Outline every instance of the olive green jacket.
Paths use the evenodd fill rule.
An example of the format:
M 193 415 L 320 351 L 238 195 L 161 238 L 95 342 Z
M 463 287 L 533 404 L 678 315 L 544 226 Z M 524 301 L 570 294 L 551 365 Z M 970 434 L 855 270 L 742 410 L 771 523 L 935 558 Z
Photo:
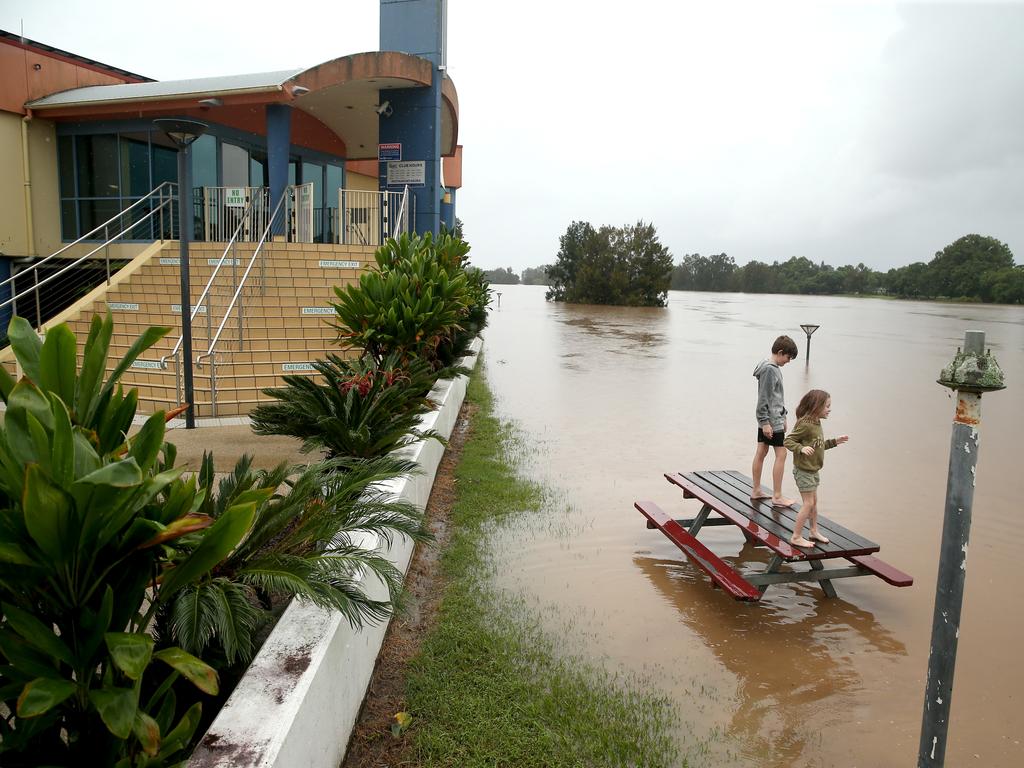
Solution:
M 808 472 L 816 472 L 822 468 L 824 461 L 824 450 L 836 447 L 837 442 L 834 438 L 824 439 L 820 423 L 806 418 L 798 420 L 792 431 L 785 437 L 784 447 L 794 453 L 794 466 Z M 815 451 L 809 455 L 804 455 L 800 450 L 805 446 L 811 446 Z

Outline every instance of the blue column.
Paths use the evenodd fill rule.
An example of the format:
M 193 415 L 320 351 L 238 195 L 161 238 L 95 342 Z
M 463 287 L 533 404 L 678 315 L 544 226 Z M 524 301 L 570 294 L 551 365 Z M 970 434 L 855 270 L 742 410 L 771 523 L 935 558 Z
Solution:
M 266 106 L 266 125 L 270 203 L 272 210 L 276 207 L 288 184 L 288 173 L 290 150 L 291 107 L 287 105 L 274 104 Z M 284 221 L 277 222 L 272 230 L 275 235 L 284 232 Z
M 379 139 L 380 143 L 399 143 L 402 147 L 402 163 L 423 163 L 423 184 L 410 185 L 410 191 L 415 200 L 416 218 L 411 224 L 414 231 L 421 233 L 431 232 L 436 234 L 439 230 L 442 189 L 440 185 L 440 123 L 441 117 L 440 80 L 444 73 L 435 70 L 432 88 L 413 88 L 382 91 L 380 96 L 390 101 L 393 110 L 390 117 L 380 117 Z M 402 192 L 403 184 L 388 184 L 388 162 L 384 161 L 379 164 L 379 187 L 381 191 Z
M 442 190 L 440 183 L 442 98 L 441 87 L 446 61 L 446 30 L 445 3 L 441 0 L 380 0 L 380 50 L 405 51 L 428 60 L 433 64 L 431 87 L 381 91 L 380 98 L 390 101 L 393 111 L 391 117 L 379 117 L 379 140 L 383 143 L 402 143 L 402 162 L 424 162 L 423 184 L 409 188 L 415 198 L 416 217 L 412 225 L 416 233 L 439 232 Z M 379 166 L 379 184 L 382 191 L 401 192 L 402 184 L 388 185 L 386 161 Z

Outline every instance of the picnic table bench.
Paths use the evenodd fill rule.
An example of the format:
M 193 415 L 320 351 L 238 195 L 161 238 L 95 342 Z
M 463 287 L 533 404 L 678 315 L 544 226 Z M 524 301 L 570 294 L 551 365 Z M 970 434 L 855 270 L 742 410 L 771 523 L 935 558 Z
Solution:
M 832 583 L 835 579 L 873 575 L 894 586 L 903 587 L 913 585 L 912 577 L 876 557 L 879 545 L 820 515 L 817 520 L 819 529 L 831 542 L 827 544 L 816 543 L 812 548 L 797 547 L 789 543 L 800 504 L 775 508 L 769 499 L 751 499 L 752 480 L 733 469 L 664 474 L 667 480 L 682 489 L 684 499 L 693 498 L 704 504 L 696 516 L 689 519 L 674 519 L 652 501 L 638 501 L 633 506 L 647 518 L 647 527 L 659 529 L 711 578 L 713 583 L 736 599 L 752 601 L 759 600 L 770 584 L 810 581 L 818 582 L 826 596 L 835 598 L 836 592 Z M 740 528 L 748 542 L 756 546 L 764 546 L 773 552 L 768 567 L 761 573 L 741 573 L 712 552 L 696 537 L 704 526 L 734 525 Z M 782 570 L 781 566 L 805 561 L 810 568 Z M 825 568 L 825 560 L 841 561 L 835 567 Z

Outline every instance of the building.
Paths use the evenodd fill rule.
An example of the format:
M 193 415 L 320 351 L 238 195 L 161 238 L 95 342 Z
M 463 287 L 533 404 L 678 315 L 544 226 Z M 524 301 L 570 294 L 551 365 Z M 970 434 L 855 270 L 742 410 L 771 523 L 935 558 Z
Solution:
M 246 300 L 239 273 L 263 240 L 274 257 L 256 255 L 265 285 L 290 277 L 289 263 L 313 284 L 300 307 L 327 306 L 333 283 L 355 279 L 383 238 L 403 231 L 432 232 L 455 223 L 455 193 L 461 182 L 457 92 L 445 69 L 445 0 L 381 0 L 381 51 L 342 56 L 307 69 L 161 82 L 0 31 L 0 303 L 0 324 L 5 329 L 11 312 L 22 314 L 39 326 L 60 320 L 76 321 L 105 302 L 116 311 L 133 312 L 131 326 L 169 322 L 166 310 L 149 317 L 137 295 L 159 267 L 175 267 L 177 230 L 178 146 L 156 120 L 201 121 L 206 130 L 189 146 L 184 210 L 190 219 L 193 321 L 216 318 L 213 266 L 225 276 L 232 266 L 231 290 Z M 161 406 L 173 405 L 181 397 L 143 392 Z M 304 350 L 305 357 L 322 356 L 321 341 Z M 267 275 L 265 262 L 280 263 L 285 273 Z M 158 277 L 175 288 L 175 268 Z M 332 274 L 323 262 L 349 265 Z M 322 253 L 315 266 L 296 266 Z

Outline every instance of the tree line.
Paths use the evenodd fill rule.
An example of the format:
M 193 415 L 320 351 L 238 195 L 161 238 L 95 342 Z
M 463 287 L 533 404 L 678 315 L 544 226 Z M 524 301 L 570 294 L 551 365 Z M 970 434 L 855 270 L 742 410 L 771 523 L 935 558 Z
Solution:
M 1024 303 L 1024 266 L 1015 266 L 1013 255 L 1007 245 L 992 237 L 971 234 L 960 238 L 935 254 L 929 262 L 918 262 L 883 272 L 871 269 L 862 263 L 835 268 L 822 262 L 816 263 L 804 257 L 793 257 L 785 261 L 768 264 L 755 260 L 740 267 L 725 253 L 708 256 L 688 254 L 672 269 L 671 288 L 677 290 L 716 291 L 737 291 L 755 293 L 846 294 L 882 294 L 905 298 L 932 298 L 1017 304 Z
M 604 226 L 597 228 L 586 222 L 573 222 L 561 238 L 556 263 L 528 268 L 520 276 L 509 267 L 485 273 L 491 284 L 548 285 L 547 299 L 567 302 L 663 306 L 667 290 L 767 293 L 885 295 L 902 298 L 959 300 L 1024 305 L 1024 265 L 1016 265 L 1011 248 L 994 237 L 967 234 L 935 253 L 933 259 L 879 272 L 862 263 L 837 267 L 798 256 L 770 263 L 754 260 L 740 266 L 726 252 L 703 257 L 700 253 L 687 254 L 675 265 L 667 248 L 660 244 L 654 225 L 641 222 L 619 228 Z

